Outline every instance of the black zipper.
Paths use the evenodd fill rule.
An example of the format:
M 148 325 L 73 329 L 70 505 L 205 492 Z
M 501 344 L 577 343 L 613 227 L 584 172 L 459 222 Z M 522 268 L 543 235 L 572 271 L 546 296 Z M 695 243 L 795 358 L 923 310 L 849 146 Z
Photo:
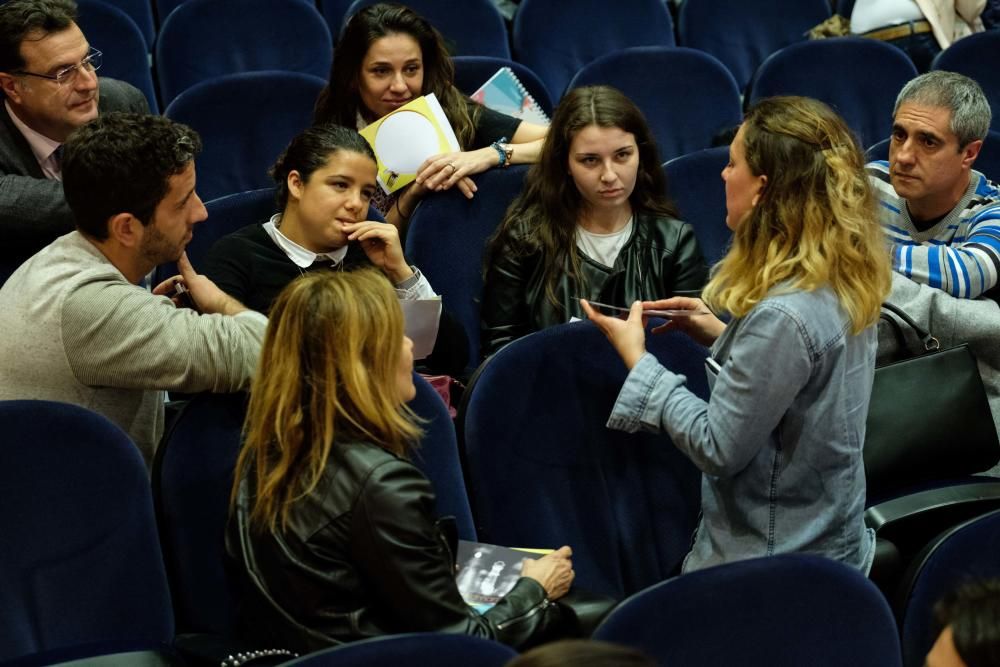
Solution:
M 497 624 L 497 629 L 502 630 L 511 625 L 528 619 L 536 615 L 538 612 L 543 611 L 553 604 L 546 596 L 537 604 L 527 610 L 527 611 L 520 615 Z

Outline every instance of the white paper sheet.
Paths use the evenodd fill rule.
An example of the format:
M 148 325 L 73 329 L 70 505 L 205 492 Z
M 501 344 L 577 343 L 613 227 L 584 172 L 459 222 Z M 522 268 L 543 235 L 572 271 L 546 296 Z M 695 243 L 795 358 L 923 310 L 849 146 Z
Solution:
M 433 349 L 437 336 L 442 305 L 440 296 L 432 299 L 410 300 L 400 301 L 404 317 L 405 334 L 414 341 L 413 355 L 415 360 L 426 358 Z

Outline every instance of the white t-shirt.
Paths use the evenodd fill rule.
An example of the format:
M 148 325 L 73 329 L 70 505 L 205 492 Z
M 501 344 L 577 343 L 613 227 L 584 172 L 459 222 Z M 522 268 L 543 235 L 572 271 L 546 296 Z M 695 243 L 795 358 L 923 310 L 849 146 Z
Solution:
M 619 252 L 631 236 L 633 228 L 634 214 L 621 229 L 609 234 L 599 234 L 588 231 L 581 227 L 577 227 L 576 243 L 579 250 L 592 259 L 608 267 L 613 267 Z
M 857 0 L 850 17 L 851 33 L 859 34 L 888 26 L 924 19 L 924 15 L 914 0 Z

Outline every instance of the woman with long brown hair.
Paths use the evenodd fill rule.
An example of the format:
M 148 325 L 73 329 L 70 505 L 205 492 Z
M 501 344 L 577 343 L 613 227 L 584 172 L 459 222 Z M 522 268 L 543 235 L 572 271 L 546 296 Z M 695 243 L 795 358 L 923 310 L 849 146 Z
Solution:
M 494 167 L 534 163 L 547 128 L 499 113 L 474 102 L 454 86 L 454 67 L 441 35 L 426 19 L 404 5 L 380 3 L 362 9 L 348 20 L 335 50 L 328 84 L 319 97 L 314 114 L 315 124 L 332 123 L 360 129 L 421 95 L 434 93 L 451 123 L 462 151 L 431 156 L 419 169 L 415 183 L 389 197 L 380 194 L 374 203 L 390 223 L 402 228 L 425 193 L 458 187 L 469 199 L 474 196 L 476 185 L 469 177 Z
M 679 220 L 666 197 L 666 182 L 653 136 L 639 108 L 619 91 L 606 86 L 576 88 L 566 94 L 557 108 L 539 160 L 526 177 L 524 192 L 512 203 L 487 249 L 482 313 L 483 353 L 489 355 L 510 341 L 537 330 L 582 316 L 578 296 L 617 306 L 677 293 L 697 294 L 707 279 L 707 271 L 691 226 Z
M 271 310 L 257 374 L 253 382 L 244 432 L 244 444 L 236 466 L 227 546 L 243 589 L 241 624 L 246 640 L 307 652 L 341 642 L 393 633 L 431 631 L 477 635 L 520 646 L 553 629 L 553 616 L 545 610 L 568 591 L 574 576 L 568 546 L 538 560 L 526 560 L 515 587 L 483 616 L 464 604 L 455 581 L 453 550 L 434 517 L 434 493 L 426 477 L 405 458 L 421 432 L 405 402 L 414 397 L 412 343 L 404 334 L 401 308 L 388 280 L 374 268 L 349 272 L 317 272 L 295 279 L 278 297 Z

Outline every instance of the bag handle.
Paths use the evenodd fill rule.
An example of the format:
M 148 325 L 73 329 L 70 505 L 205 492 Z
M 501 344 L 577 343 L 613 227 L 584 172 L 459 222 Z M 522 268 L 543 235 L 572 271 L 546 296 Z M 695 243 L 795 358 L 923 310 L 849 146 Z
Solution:
M 881 306 L 883 310 L 888 310 L 912 328 L 918 335 L 926 351 L 934 351 L 940 349 L 940 342 L 929 331 L 923 328 L 914 321 L 907 313 L 897 306 L 888 302 L 884 302 Z M 880 317 L 885 318 L 884 314 Z M 897 327 L 897 334 L 899 332 Z

